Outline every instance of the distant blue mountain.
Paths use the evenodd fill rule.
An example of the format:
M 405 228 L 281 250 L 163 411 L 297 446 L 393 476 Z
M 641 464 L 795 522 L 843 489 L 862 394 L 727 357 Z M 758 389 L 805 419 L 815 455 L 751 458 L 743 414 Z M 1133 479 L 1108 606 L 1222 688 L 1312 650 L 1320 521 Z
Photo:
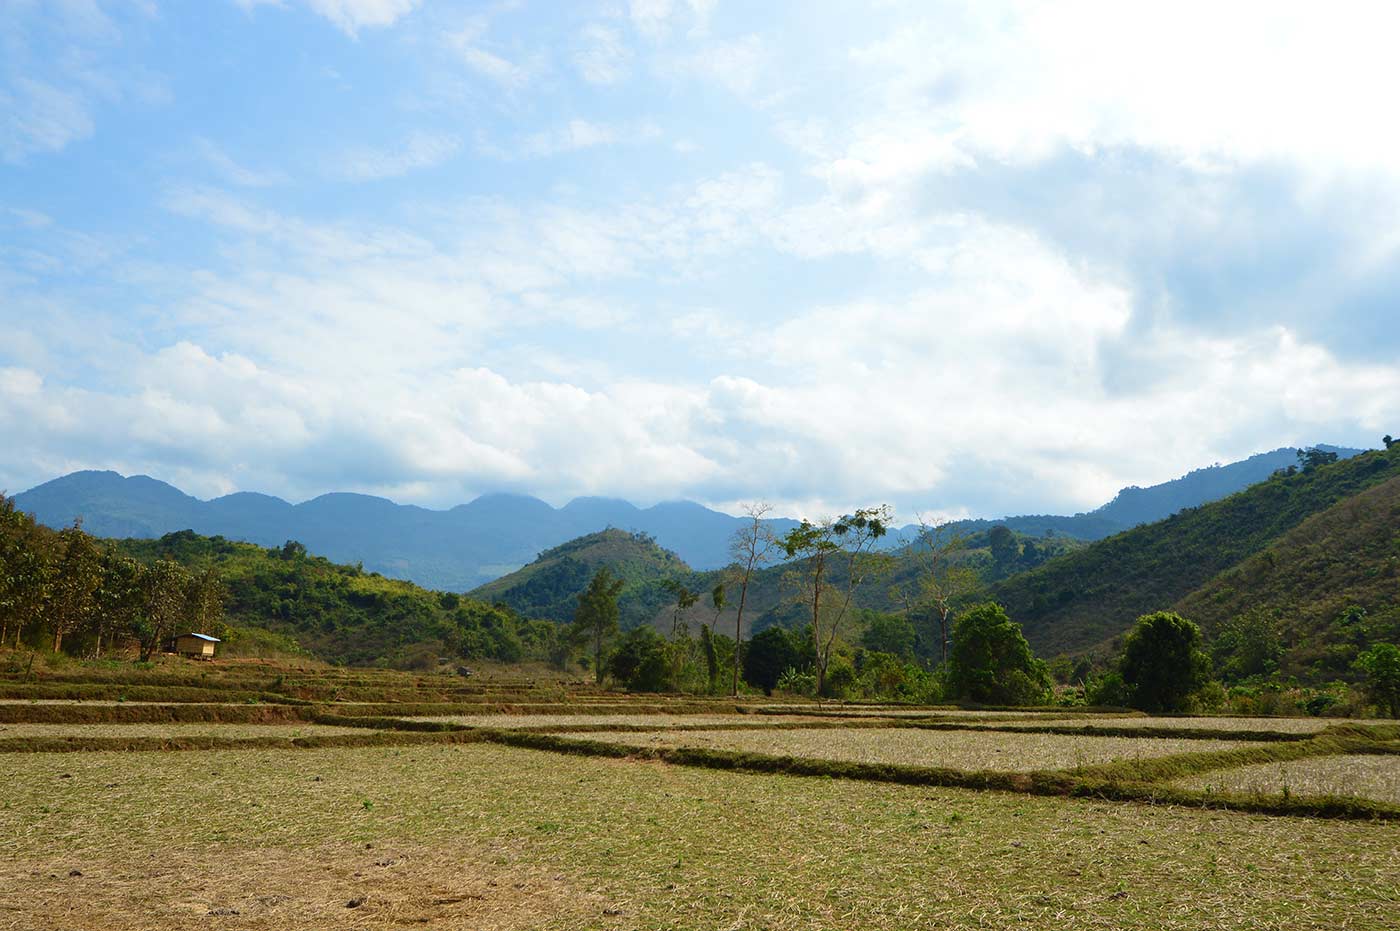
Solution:
M 111 471 L 80 471 L 55 479 L 16 496 L 17 505 L 48 526 L 61 527 L 81 516 L 85 529 L 98 536 L 152 538 L 183 529 L 272 547 L 294 539 L 319 555 L 441 590 L 467 591 L 524 566 L 545 550 L 609 527 L 646 533 L 697 570 L 715 569 L 728 563 L 728 541 L 744 521 L 685 500 L 641 508 L 616 498 L 581 497 L 558 509 L 527 495 L 490 494 L 442 512 L 364 495 L 333 492 L 296 505 L 271 496 L 244 491 L 204 502 L 168 484 L 146 476 L 126 477 Z M 1197 470 L 1179 479 L 1148 488 L 1126 487 L 1109 503 L 1092 512 L 1070 516 L 1036 515 L 961 522 L 970 532 L 1002 523 L 1019 532 L 1038 536 L 1051 531 L 1091 541 L 1239 491 L 1296 461 L 1296 450 L 1288 447 L 1239 462 Z M 779 534 L 797 523 L 781 518 L 772 523 Z M 1347 458 L 1359 450 L 1323 447 Z

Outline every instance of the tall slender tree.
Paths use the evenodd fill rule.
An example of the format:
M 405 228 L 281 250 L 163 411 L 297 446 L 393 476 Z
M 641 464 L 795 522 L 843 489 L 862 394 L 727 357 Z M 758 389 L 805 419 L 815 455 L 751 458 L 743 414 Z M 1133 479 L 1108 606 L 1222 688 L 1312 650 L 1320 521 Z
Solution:
M 872 575 L 887 571 L 892 561 L 888 554 L 876 552 L 876 544 L 887 532 L 892 513 L 887 506 L 858 510 L 848 515 L 815 523 L 805 520 L 783 538 L 782 544 L 787 557 L 804 561 L 793 575 L 797 582 L 799 598 L 809 610 L 819 694 L 824 691 L 833 648 L 851 612 L 858 589 Z M 832 568 L 844 571 L 844 577 L 832 582 Z
M 619 610 L 617 601 L 624 584 L 622 579 L 614 577 L 607 567 L 602 567 L 593 576 L 586 590 L 579 595 L 571 632 L 575 642 L 593 644 L 593 665 L 597 684 L 602 685 L 605 671 L 603 659 L 605 647 L 618 630 Z
M 732 682 L 732 695 L 737 696 L 739 688 L 741 647 L 743 640 L 743 621 L 749 588 L 754 572 L 773 561 L 781 551 L 781 545 L 765 519 L 772 507 L 764 502 L 754 502 L 745 507 L 746 521 L 731 539 L 730 552 L 734 561 L 730 569 L 740 588 L 735 625 L 735 658 Z

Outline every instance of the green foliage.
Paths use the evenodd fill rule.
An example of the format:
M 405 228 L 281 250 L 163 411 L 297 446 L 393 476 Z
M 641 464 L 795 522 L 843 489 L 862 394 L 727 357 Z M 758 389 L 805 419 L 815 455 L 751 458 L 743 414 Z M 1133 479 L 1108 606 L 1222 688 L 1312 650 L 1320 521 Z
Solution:
M 1124 632 L 1124 619 L 1142 615 L 1163 605 L 1176 605 L 1209 625 L 1266 603 L 1259 599 L 1223 597 L 1219 605 L 1209 604 L 1209 597 L 1183 600 L 1221 573 L 1263 551 L 1309 517 L 1400 476 L 1400 448 L 1372 452 L 1289 476 L 1262 482 L 1229 497 L 1117 535 L 999 582 L 991 594 L 1024 624 L 1027 637 L 1041 650 L 1076 652 L 1096 646 Z M 1370 536 L 1391 546 L 1385 556 L 1352 561 L 1360 574 L 1377 571 L 1376 586 L 1394 578 L 1394 516 L 1389 517 L 1391 533 L 1376 532 Z M 1316 575 L 1289 572 L 1296 592 L 1325 594 L 1326 584 L 1318 584 Z M 1332 565 L 1328 573 L 1345 572 L 1341 565 Z
M 569 623 L 573 618 L 578 596 L 599 568 L 605 567 L 624 584 L 618 595 L 620 627 L 627 629 L 650 622 L 664 606 L 676 604 L 675 585 L 700 589 L 699 577 L 675 554 L 660 547 L 649 535 L 609 529 L 572 540 L 541 553 L 531 564 L 471 591 L 472 597 L 507 606 L 520 615 Z
M 849 698 L 856 685 L 857 673 L 852 663 L 842 656 L 837 655 L 829 663 L 824 681 L 820 685 L 818 691 L 822 697 L 841 699 Z
M 1358 658 L 1357 667 L 1366 676 L 1365 687 L 1369 696 L 1377 706 L 1394 718 L 1400 718 L 1400 646 L 1390 643 L 1380 643 L 1373 646 Z
M 601 684 L 605 675 L 604 660 L 605 648 L 618 629 L 619 613 L 617 599 L 625 584 L 622 579 L 614 577 L 608 568 L 604 567 L 597 570 L 585 591 L 577 597 L 577 606 L 570 632 L 570 639 L 581 645 L 592 645 L 592 658 L 596 681 Z
M 960 614 L 954 626 L 947 670 L 948 691 L 951 696 L 981 703 L 1014 705 L 1040 703 L 1047 699 L 1051 685 L 1045 662 L 1035 658 L 1019 626 L 1013 622 L 1000 605 L 989 602 L 974 606 Z
M 615 680 L 631 691 L 651 692 L 675 691 L 677 684 L 673 676 L 671 658 L 667 643 L 651 627 L 639 627 L 624 636 L 609 660 L 608 670 Z
M 1202 639 L 1199 627 L 1192 622 L 1172 612 L 1158 612 L 1140 617 L 1126 638 L 1119 670 L 1129 691 L 1129 704 L 1133 707 L 1152 712 L 1177 712 L 1187 710 L 1192 698 L 1209 681 L 1210 661 L 1201 648 Z
M 774 691 L 784 694 L 801 697 L 815 697 L 817 693 L 817 683 L 816 676 L 808 671 L 789 667 L 778 677 Z
M 1125 682 L 1122 675 L 1116 671 L 1111 671 L 1099 676 L 1089 679 L 1085 688 L 1085 699 L 1087 704 L 1102 707 L 1128 707 L 1131 699 L 1131 690 Z
M 754 636 L 749 640 L 743 652 L 743 678 L 751 685 L 771 694 L 785 670 L 792 668 L 805 668 L 808 664 L 806 645 L 806 637 L 778 627 L 771 627 Z
M 894 654 L 868 650 L 856 652 L 855 665 L 857 676 L 851 696 L 865 699 L 890 700 L 923 704 L 935 703 L 941 699 L 941 690 L 936 677 L 918 665 Z
M 870 612 L 861 612 L 866 625 L 861 638 L 862 645 L 868 650 L 891 654 L 903 660 L 913 659 L 916 635 L 914 626 L 908 617 L 901 615 Z
M 1271 675 L 1276 672 L 1284 651 L 1277 614 L 1266 610 L 1256 609 L 1230 619 L 1221 628 L 1211 646 L 1211 651 L 1214 667 L 1225 682 L 1234 682 L 1253 677 Z

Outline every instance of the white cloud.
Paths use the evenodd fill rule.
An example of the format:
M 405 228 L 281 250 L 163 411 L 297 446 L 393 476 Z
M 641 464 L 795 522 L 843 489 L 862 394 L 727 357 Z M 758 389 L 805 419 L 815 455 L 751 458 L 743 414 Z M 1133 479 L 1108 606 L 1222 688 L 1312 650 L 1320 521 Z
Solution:
M 63 89 L 43 81 L 29 78 L 18 78 L 8 90 L 0 88 L 0 158 L 9 163 L 19 163 L 31 155 L 59 151 L 73 142 L 88 138 L 94 133 L 94 123 L 86 97 L 78 91 Z
M 525 87 L 530 81 L 531 77 L 530 70 L 503 57 L 471 44 L 462 44 L 459 48 L 459 54 L 462 60 L 470 69 L 507 89 L 516 90 Z
M 354 37 L 364 28 L 389 27 L 413 11 L 418 5 L 418 0 L 301 0 L 306 7 L 329 21 L 348 35 Z M 261 6 L 286 6 L 285 0 L 234 0 L 241 8 L 250 9 Z
M 373 181 L 401 176 L 416 170 L 433 167 L 446 161 L 456 154 L 461 146 L 460 140 L 452 136 L 431 133 L 420 132 L 410 135 L 402 146 L 392 150 L 354 149 L 342 157 L 339 174 L 349 181 Z
M 594 84 L 607 85 L 619 83 L 628 76 L 632 55 L 619 30 L 596 22 L 585 27 L 580 32 L 574 57 L 574 62 L 581 76 L 587 81 Z
M 208 139 L 200 138 L 195 141 L 195 149 L 203 159 L 225 179 L 234 184 L 247 187 L 265 187 L 285 184 L 289 180 L 286 174 L 278 170 L 256 170 L 245 167 L 234 160 L 218 146 Z

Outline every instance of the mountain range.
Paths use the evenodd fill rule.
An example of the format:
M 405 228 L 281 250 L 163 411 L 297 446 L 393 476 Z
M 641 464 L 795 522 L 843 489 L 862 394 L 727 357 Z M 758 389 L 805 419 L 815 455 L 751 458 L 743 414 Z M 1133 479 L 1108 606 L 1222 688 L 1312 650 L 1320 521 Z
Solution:
M 433 510 L 361 494 L 329 493 L 296 505 L 266 494 L 241 492 L 209 500 L 198 499 L 147 475 L 126 477 L 112 471 L 80 471 L 52 480 L 15 496 L 16 505 L 50 527 L 62 527 L 81 517 L 86 531 L 102 537 L 153 538 L 184 529 L 272 547 L 295 539 L 318 555 L 439 590 L 467 592 L 526 565 L 542 552 L 576 538 L 612 527 L 648 535 L 697 570 L 717 569 L 727 563 L 729 539 L 744 520 L 686 501 L 665 502 L 645 509 L 615 498 L 580 497 L 560 508 L 526 495 L 490 494 L 447 510 Z M 1020 533 L 1039 536 L 1050 532 L 1093 541 L 1236 492 L 1297 461 L 1296 448 L 1282 448 L 1230 464 L 1210 466 L 1157 486 L 1125 488 L 1110 502 L 1091 512 L 1069 516 L 1035 515 L 959 522 L 962 529 L 973 533 L 1001 523 Z M 778 534 L 797 524 L 794 520 L 778 518 L 771 525 Z M 1345 458 L 1360 452 L 1351 448 L 1320 447 Z

